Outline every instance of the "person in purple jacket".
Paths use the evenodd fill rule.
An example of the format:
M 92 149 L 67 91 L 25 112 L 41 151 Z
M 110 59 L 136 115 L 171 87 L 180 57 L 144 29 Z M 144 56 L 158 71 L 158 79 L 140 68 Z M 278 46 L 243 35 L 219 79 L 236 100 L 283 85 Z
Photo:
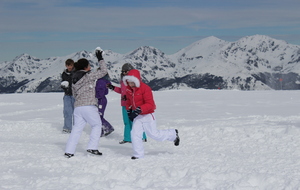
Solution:
M 107 74 L 106 76 L 97 80 L 95 90 L 95 95 L 98 100 L 98 108 L 100 116 L 102 123 L 102 131 L 101 136 L 106 136 L 113 132 L 114 130 L 113 126 L 104 118 L 104 115 L 107 104 L 107 100 L 106 96 L 108 93 L 107 84 L 111 84 L 108 79 L 109 79 L 109 76 Z

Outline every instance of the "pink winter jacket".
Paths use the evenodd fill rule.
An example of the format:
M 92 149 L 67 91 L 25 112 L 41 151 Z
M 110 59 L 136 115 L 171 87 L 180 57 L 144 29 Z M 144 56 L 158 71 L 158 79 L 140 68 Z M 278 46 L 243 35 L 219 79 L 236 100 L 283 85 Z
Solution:
M 141 115 L 153 113 L 155 111 L 156 107 L 153 96 L 152 89 L 147 85 L 141 81 L 141 77 L 139 71 L 135 69 L 129 71 L 127 75 L 123 77 L 123 81 L 126 86 L 126 97 L 127 95 L 126 108 L 128 110 L 130 109 L 135 110 L 139 106 L 142 112 L 140 113 Z M 136 87 L 132 88 L 129 86 L 127 82 L 134 82 L 136 86 Z

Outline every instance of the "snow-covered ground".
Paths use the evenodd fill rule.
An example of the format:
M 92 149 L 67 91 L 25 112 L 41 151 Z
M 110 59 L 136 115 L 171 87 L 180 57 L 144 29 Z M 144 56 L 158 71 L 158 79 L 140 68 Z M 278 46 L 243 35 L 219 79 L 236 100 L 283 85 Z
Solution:
M 25 190 L 63 189 L 70 190 L 112 189 L 119 190 L 128 190 L 151 189 L 166 190 L 183 189 L 187 190 L 194 189 L 207 190 L 211 189 L 228 190 L 291 190 L 300 189 L 300 91 L 233 91 L 203 90 L 194 90 L 162 91 L 154 92 L 157 108 L 156 113 L 159 129 L 178 128 L 181 141 L 180 146 L 175 147 L 172 142 L 159 142 L 149 139 L 145 146 L 145 159 L 131 160 L 131 144 L 120 145 L 118 141 L 122 140 L 123 128 L 119 95 L 111 91 L 108 96 L 109 102 L 105 118 L 117 129 L 109 136 L 100 139 L 99 150 L 103 152 L 103 156 L 91 156 L 86 153 L 87 142 L 89 137 L 90 127 L 86 126 L 76 150 L 75 156 L 69 159 L 63 156 L 68 134 L 61 134 L 63 121 L 62 114 L 62 93 L 10 94 L 0 94 L 0 189 Z

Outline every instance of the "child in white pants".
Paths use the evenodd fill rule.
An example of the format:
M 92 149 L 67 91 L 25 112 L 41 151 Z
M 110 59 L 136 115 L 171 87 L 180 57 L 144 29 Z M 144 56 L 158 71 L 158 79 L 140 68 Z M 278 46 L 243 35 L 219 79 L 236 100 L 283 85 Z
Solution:
M 156 108 L 151 88 L 147 85 L 141 81 L 140 72 L 134 69 L 129 71 L 127 75 L 123 77 L 123 83 L 127 86 L 126 91 L 126 95 L 127 99 L 126 104 L 126 109 L 130 120 L 133 121 L 131 133 L 131 137 L 133 150 L 133 155 L 130 159 L 138 159 L 144 157 L 144 149 L 142 141 L 143 132 L 145 132 L 147 136 L 152 138 L 158 141 L 163 141 L 167 140 L 169 141 L 173 141 L 175 146 L 179 145 L 180 140 L 177 129 L 157 130 L 156 125 L 156 120 L 154 115 L 154 111 Z

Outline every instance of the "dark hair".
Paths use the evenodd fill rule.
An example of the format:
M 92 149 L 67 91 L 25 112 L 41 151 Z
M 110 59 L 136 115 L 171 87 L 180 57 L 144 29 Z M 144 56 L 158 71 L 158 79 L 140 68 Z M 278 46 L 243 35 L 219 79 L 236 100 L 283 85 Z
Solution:
M 121 75 L 121 79 L 125 76 L 124 73 L 125 72 L 127 72 L 135 68 L 129 63 L 125 63 L 122 67 Z
M 72 59 L 68 59 L 65 61 L 65 65 L 69 66 L 70 65 L 74 65 L 74 61 Z
M 83 58 L 81 59 L 80 59 L 76 62 L 74 64 L 75 69 L 78 70 L 83 70 L 88 67 L 89 63 L 89 61 L 87 59 Z
M 129 63 L 125 63 L 122 67 L 122 72 L 125 71 L 129 71 L 135 68 Z

